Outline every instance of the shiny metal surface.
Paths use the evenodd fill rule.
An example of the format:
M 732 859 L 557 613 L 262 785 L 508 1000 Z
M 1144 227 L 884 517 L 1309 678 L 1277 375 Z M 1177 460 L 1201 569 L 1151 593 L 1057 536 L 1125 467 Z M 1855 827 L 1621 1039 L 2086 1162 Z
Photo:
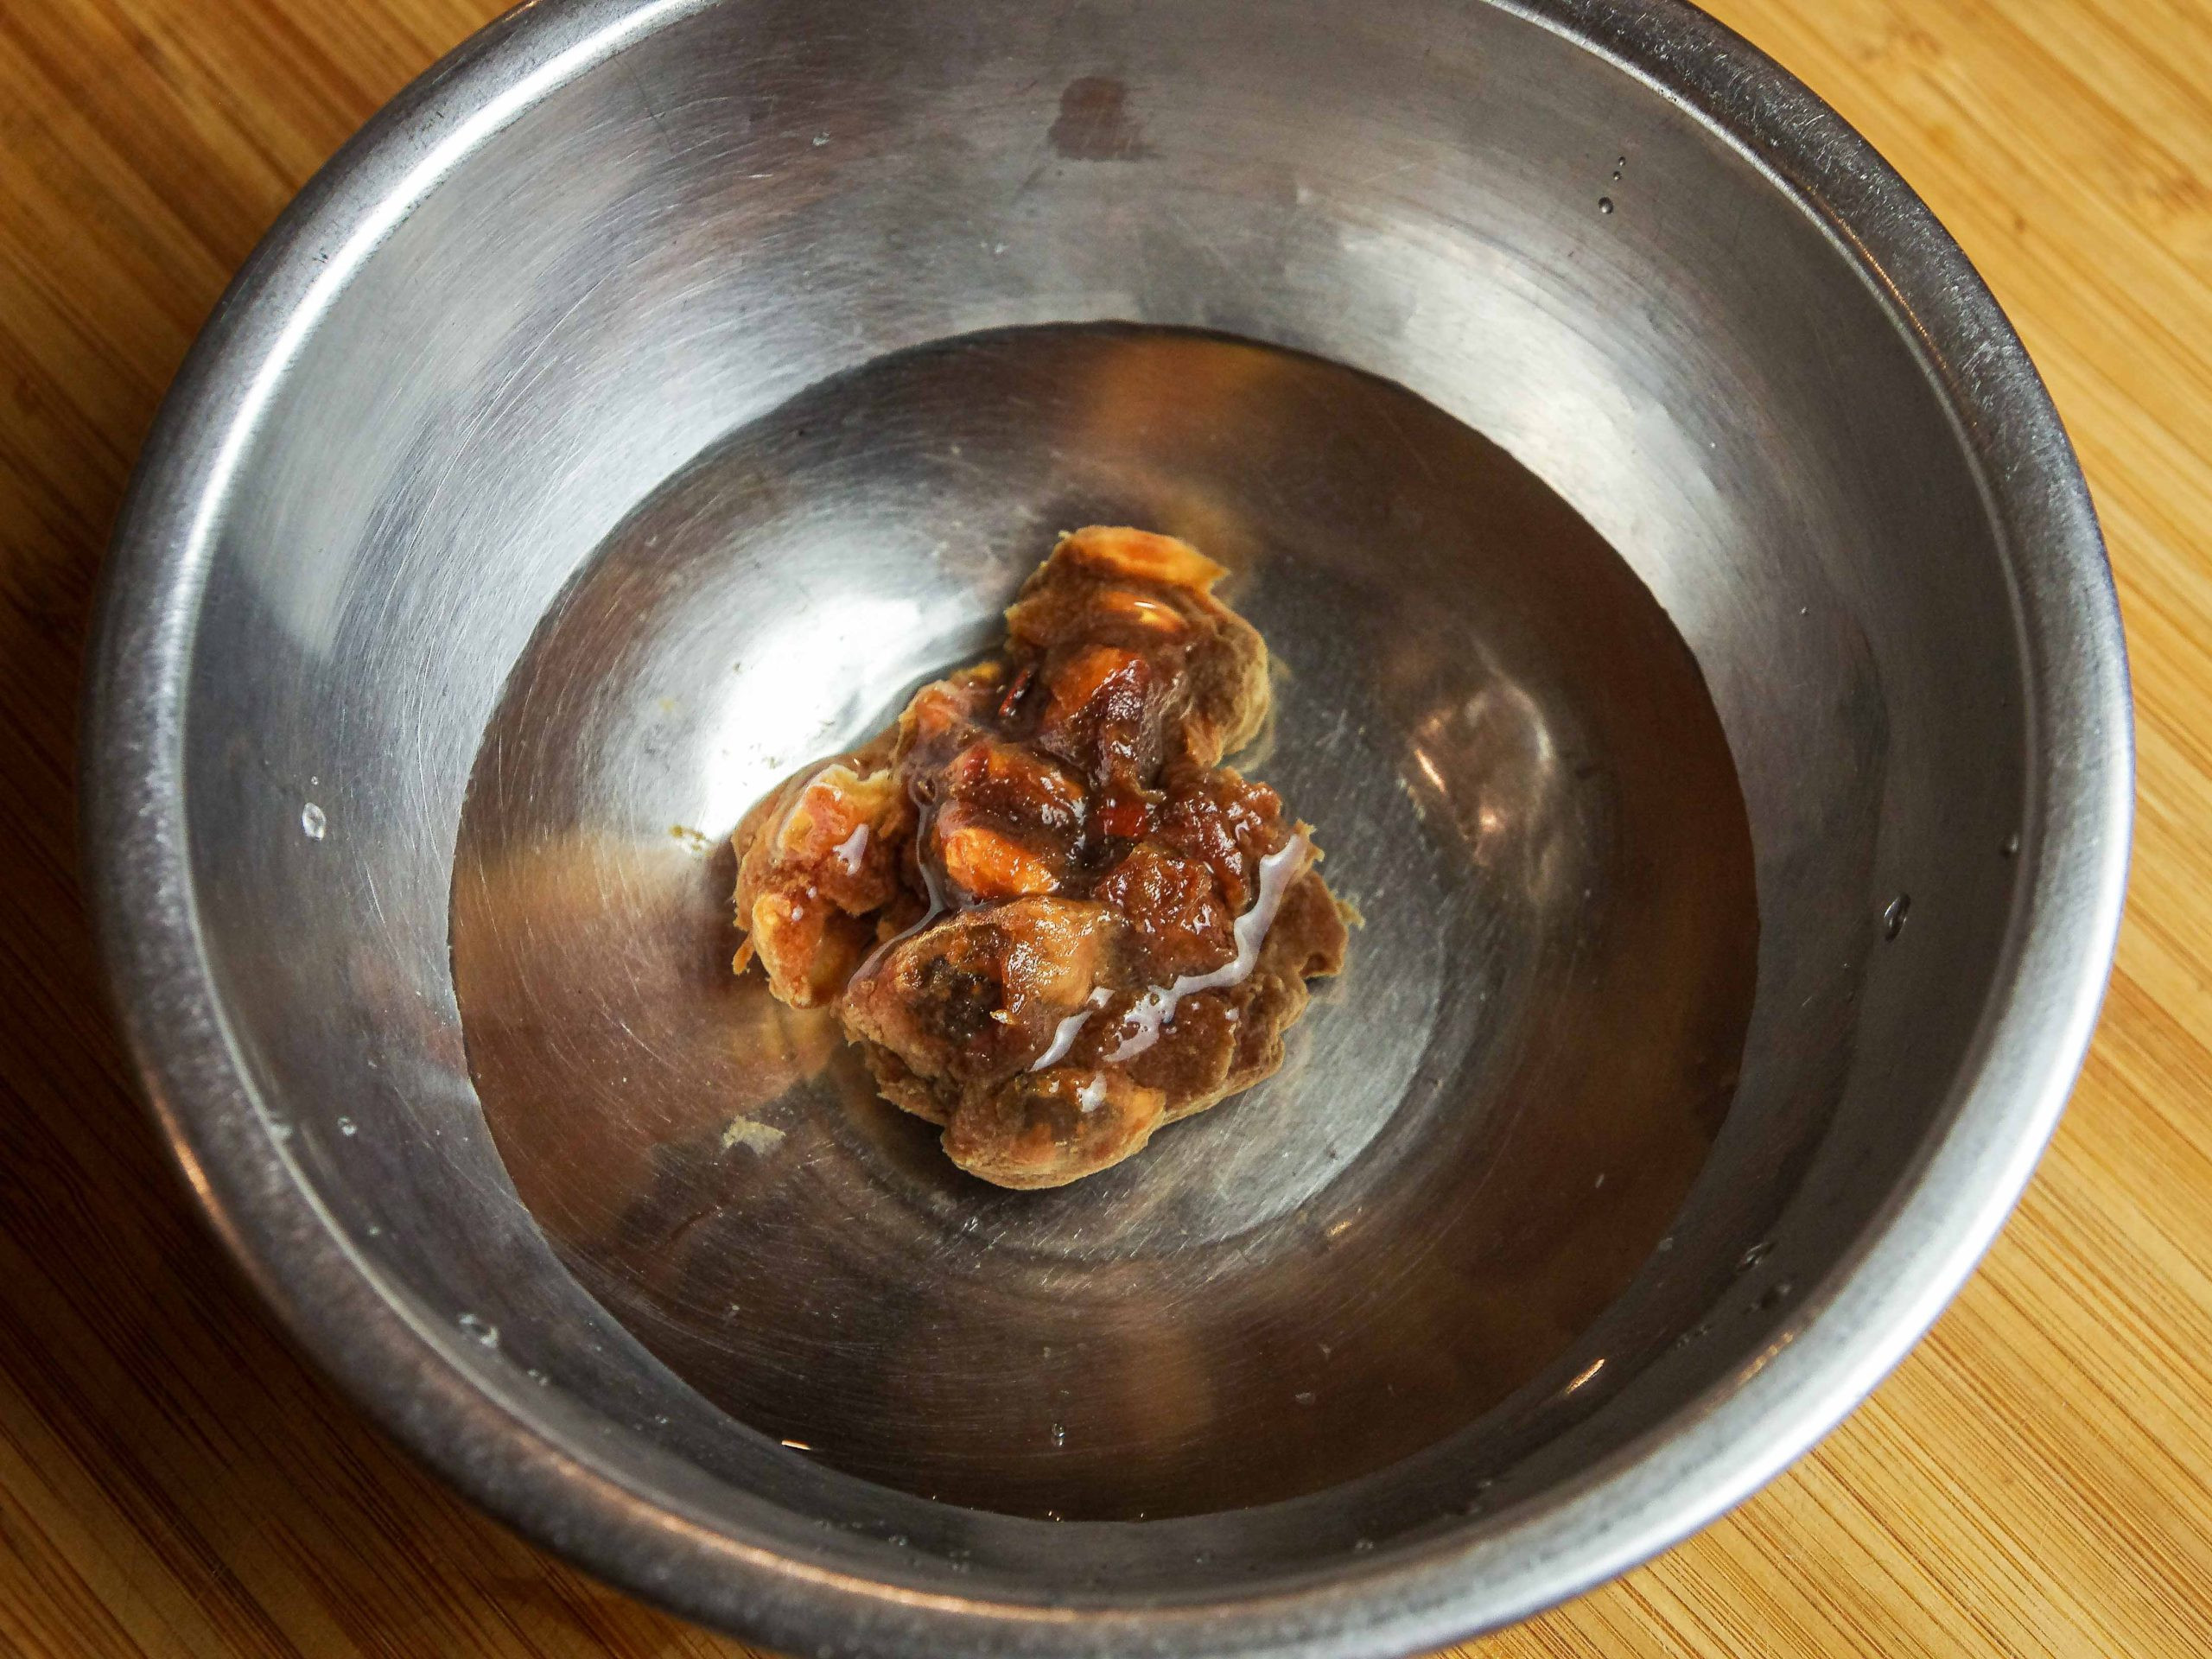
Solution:
M 1314 1493 L 1453 1440 L 1465 1501 L 1593 1358 L 1626 1376 L 1701 1313 L 1713 1287 L 1680 1272 L 1613 1306 L 1678 1211 L 1730 1102 L 1751 1010 L 1758 944 L 1751 835 L 1721 728 L 1688 650 L 1632 572 L 1554 495 L 1496 448 L 1402 390 L 1313 359 L 1197 335 L 1022 328 L 880 359 L 799 397 L 710 449 L 622 524 L 539 627 L 496 708 L 460 821 L 453 913 L 453 982 L 476 1091 L 519 1194 L 588 1289 L 680 1375 L 748 1425 L 830 1465 L 945 1502 L 1075 1521 L 1202 1514 Z M 1060 524 L 1136 521 L 1193 537 L 1232 564 L 1232 598 L 1269 638 L 1279 682 L 1273 736 L 1250 763 L 1318 826 L 1332 885 L 1365 915 L 1352 965 L 1293 1034 L 1286 1070 L 1252 1095 L 1161 1135 L 1140 1159 L 1057 1193 L 999 1193 L 952 1167 L 928 1128 L 886 1104 L 828 1011 L 797 1014 L 730 974 L 730 827 L 784 773 L 881 725 L 904 690 L 971 653 Z M 1584 1415 L 1614 1391 L 1600 1376 L 1571 1402 Z
M 1957 251 L 1866 147 L 1772 65 L 1676 5 L 1116 6 L 593 0 L 516 13 L 401 99 L 308 191 L 242 278 L 178 383 L 121 523 L 89 700 L 86 823 L 104 943 L 151 1097 L 212 1217 L 303 1339 L 380 1417 L 476 1497 L 558 1549 L 691 1614 L 809 1653 L 1390 1653 L 1511 1618 L 1617 1570 L 1718 1513 L 1827 1429 L 1920 1333 L 1996 1230 L 2056 1119 L 2093 1020 L 2121 900 L 2131 781 L 2124 658 L 2087 494 L 2033 370 Z M 1089 516 L 1148 518 L 1224 556 L 1289 668 L 1267 760 L 1372 919 L 1283 1076 L 1096 1183 L 1027 1199 L 966 1185 L 857 1090 L 834 1043 L 757 1003 L 721 969 L 714 836 L 776 768 L 867 727 L 912 680 L 969 650 L 1046 531 Z

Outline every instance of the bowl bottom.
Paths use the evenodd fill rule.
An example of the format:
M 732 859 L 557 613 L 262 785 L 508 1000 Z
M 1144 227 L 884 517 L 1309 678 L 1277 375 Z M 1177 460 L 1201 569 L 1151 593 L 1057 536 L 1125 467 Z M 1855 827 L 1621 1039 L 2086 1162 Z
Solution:
M 1064 327 L 980 334 L 887 358 L 806 392 L 686 466 L 608 537 L 537 629 L 485 733 L 463 812 L 452 890 L 453 970 L 476 1090 L 521 1196 L 583 1285 L 681 1376 L 749 1427 L 849 1472 L 945 1502 L 1032 1516 L 1121 1520 L 1239 1508 L 1334 1486 L 1461 1432 L 1531 1383 L 1605 1396 L 1586 1335 L 1662 1242 L 1732 1098 L 1752 997 L 1758 932 L 1750 830 L 1727 744 L 1694 658 L 1646 588 L 1574 511 L 1501 450 L 1408 391 L 1319 359 L 1194 333 Z M 1277 658 L 1275 721 L 1244 765 L 1314 824 L 1332 885 L 1364 913 L 1344 977 L 1323 988 L 1274 1079 L 1160 1136 L 1141 1157 L 1070 1189 L 1010 1194 L 964 1177 L 935 1149 L 933 1129 L 880 1102 L 830 1017 L 775 1005 L 759 976 L 733 977 L 728 830 L 777 777 L 879 726 L 913 685 L 991 645 L 1000 609 L 1060 528 L 1122 521 L 1185 537 L 1232 569 L 1225 595 L 1259 626 Z

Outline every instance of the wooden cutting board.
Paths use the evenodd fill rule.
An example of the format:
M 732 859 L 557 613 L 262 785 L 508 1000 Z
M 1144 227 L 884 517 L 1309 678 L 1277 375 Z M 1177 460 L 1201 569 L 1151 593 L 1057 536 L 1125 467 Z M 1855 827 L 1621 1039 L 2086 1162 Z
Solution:
M 104 1017 L 79 911 L 71 804 L 76 684 L 93 573 L 130 466 L 162 390 L 225 281 L 311 169 L 410 77 L 493 14 L 491 0 L 0 0 L 0 1637 L 7 1655 L 743 1655 L 555 1563 L 465 1508 L 370 1431 L 274 1331 L 194 1219 L 136 1104 Z M 2024 1205 L 1984 1269 L 1915 1357 L 1830 1441 L 1728 1519 L 1628 1579 L 1470 1651 L 1504 1656 L 2212 1655 L 2212 6 L 2197 0 L 1726 0 L 1720 14 L 1832 99 L 1916 185 L 1978 263 L 2023 333 L 2075 436 L 2107 530 L 2131 639 L 2140 721 L 2141 805 L 2131 912 L 2104 1024 L 2072 1109 Z

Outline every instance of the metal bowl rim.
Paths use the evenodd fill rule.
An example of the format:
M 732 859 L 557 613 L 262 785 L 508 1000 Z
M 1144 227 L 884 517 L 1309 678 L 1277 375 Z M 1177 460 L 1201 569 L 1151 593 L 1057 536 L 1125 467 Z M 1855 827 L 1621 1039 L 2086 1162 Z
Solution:
M 1912 191 L 1843 119 L 1769 57 L 1681 0 L 1484 0 L 1582 45 L 1668 97 L 1741 153 L 1824 226 L 1911 334 L 1974 461 L 2012 564 L 2040 772 L 2027 810 L 2008 960 L 1953 1094 L 1949 1118 L 1908 1181 L 1784 1333 L 1732 1379 L 1564 1487 L 1472 1535 L 1370 1554 L 1298 1585 L 1173 1605 L 1065 1606 L 957 1596 L 804 1563 L 639 1490 L 639 1467 L 681 1484 L 681 1466 L 643 1441 L 626 1441 L 627 1478 L 580 1412 L 559 1432 L 486 1393 L 435 1334 L 378 1288 L 374 1268 L 342 1237 L 269 1128 L 229 1036 L 203 950 L 188 869 L 182 740 L 193 628 L 227 486 L 275 383 L 347 276 L 451 167 L 537 99 L 640 36 L 715 0 L 539 0 L 474 35 L 383 109 L 309 183 L 241 269 L 187 359 L 147 440 L 111 541 L 87 671 L 81 746 L 81 836 L 90 905 L 113 1004 L 144 1093 L 193 1193 L 227 1247 L 308 1351 L 402 1443 L 490 1512 L 581 1565 L 679 1613 L 797 1649 L 1049 1656 L 1146 1650 L 1346 1659 L 1431 1648 L 1528 1616 L 1637 1564 L 1722 1514 L 1816 1442 L 1901 1360 L 1968 1276 L 2020 1195 L 2079 1072 L 2111 967 L 2123 902 L 2134 797 L 2132 709 L 2118 604 L 2087 486 L 2056 412 L 2020 342 L 1963 253 Z

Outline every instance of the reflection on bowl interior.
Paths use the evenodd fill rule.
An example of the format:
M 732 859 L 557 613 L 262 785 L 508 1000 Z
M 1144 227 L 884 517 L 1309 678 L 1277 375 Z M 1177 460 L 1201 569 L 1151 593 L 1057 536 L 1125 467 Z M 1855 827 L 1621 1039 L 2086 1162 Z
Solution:
M 1599 536 L 1503 452 L 1403 391 L 1313 359 L 1187 333 L 1096 328 L 1016 330 L 912 352 L 817 387 L 721 443 L 628 518 L 555 605 L 514 671 L 475 762 L 454 871 L 453 962 L 475 1086 L 518 1190 L 584 1284 L 676 1371 L 746 1423 L 849 1472 L 959 1504 L 1035 1516 L 1123 1519 L 1238 1508 L 1322 1490 L 1471 1429 L 1493 1457 L 1530 1430 L 1525 1414 L 1484 1414 L 1543 1377 L 1553 1412 L 1592 1410 L 1606 1395 L 1587 1336 L 1657 1244 L 1698 1172 L 1736 1085 L 1758 957 L 1750 833 L 1725 738 L 1694 658 L 1654 599 Z M 830 1016 L 775 1005 L 759 976 L 732 977 L 728 830 L 787 770 L 875 728 L 912 683 L 974 653 L 1056 530 L 1099 520 L 1182 534 L 1233 568 L 1232 594 L 1277 654 L 1277 715 L 1248 765 L 1315 823 L 1332 882 L 1364 913 L 1346 976 L 1325 988 L 1277 1077 L 1093 1179 L 1048 1193 L 998 1192 L 951 1168 L 924 1126 L 880 1101 Z M 1662 1340 L 1649 1309 L 1630 1344 Z

